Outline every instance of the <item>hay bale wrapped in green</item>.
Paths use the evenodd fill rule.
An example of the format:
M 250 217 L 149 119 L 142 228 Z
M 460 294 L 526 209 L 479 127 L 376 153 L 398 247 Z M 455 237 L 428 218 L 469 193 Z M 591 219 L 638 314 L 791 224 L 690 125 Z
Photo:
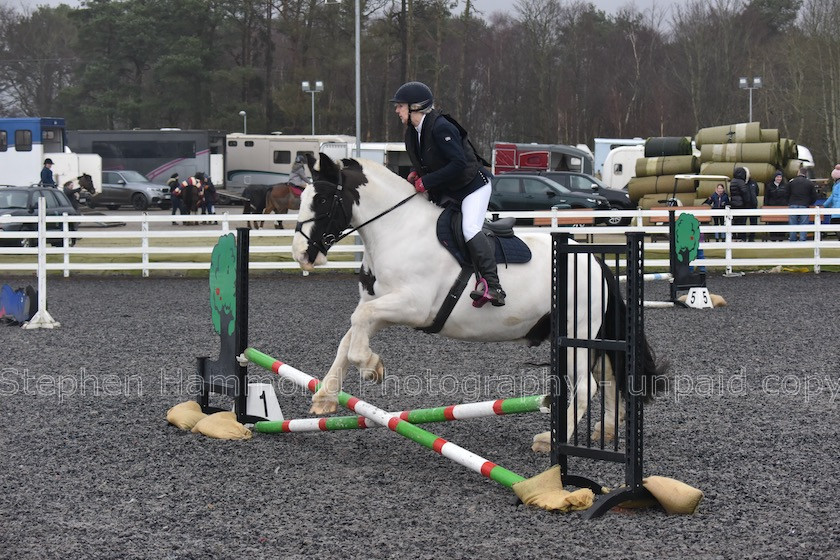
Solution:
M 644 157 L 648 158 L 655 157 L 677 156 L 684 155 L 692 155 L 691 137 L 650 137 L 645 141 Z
M 705 128 L 699 130 L 695 138 L 695 144 L 699 148 L 707 144 L 744 143 L 751 142 L 761 142 L 761 132 L 760 123 L 754 122 L 752 123 L 743 123 Z
M 709 175 L 725 175 L 729 177 L 733 176 L 735 168 L 740 167 L 748 168 L 750 172 L 750 177 L 762 185 L 774 176 L 776 168 L 771 164 L 759 162 L 706 162 L 701 165 L 701 173 Z
M 782 162 L 779 143 L 764 142 L 760 143 L 704 144 L 701 148 L 701 162 L 734 162 L 743 161 L 768 163 L 776 167 Z
M 796 159 L 798 156 L 798 148 L 796 143 L 794 140 L 787 138 L 782 138 L 780 141 L 780 148 L 782 152 L 783 163 L 786 164 L 788 160 L 792 159 Z
M 716 184 L 722 183 L 728 191 L 728 181 L 718 180 L 702 180 L 697 183 L 696 198 L 705 200 L 715 192 Z
M 637 159 L 635 166 L 635 173 L 636 177 L 645 177 L 663 175 L 671 175 L 687 173 L 696 173 L 699 169 L 699 162 L 695 155 L 684 155 L 680 156 L 646 157 Z
M 675 175 L 661 175 L 663 176 L 639 177 L 631 179 L 627 186 L 628 194 L 632 201 L 637 201 L 647 194 L 669 194 L 674 192 L 675 186 Z M 695 190 L 695 181 L 691 180 L 678 180 L 676 183 L 676 192 L 681 193 L 692 193 L 692 197 Z
M 800 168 L 804 162 L 798 159 L 790 159 L 786 164 L 783 171 L 785 178 L 789 180 L 797 176 Z
M 780 140 L 780 133 L 778 129 L 761 129 L 761 142 L 769 142 L 778 143 Z

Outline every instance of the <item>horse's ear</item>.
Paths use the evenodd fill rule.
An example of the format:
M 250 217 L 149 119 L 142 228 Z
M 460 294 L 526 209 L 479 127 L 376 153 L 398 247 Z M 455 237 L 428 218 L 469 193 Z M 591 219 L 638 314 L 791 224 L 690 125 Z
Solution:
M 327 155 L 323 153 L 320 153 L 319 172 L 320 177 L 329 180 L 336 182 L 339 182 L 340 176 L 340 169 L 332 159 Z
M 357 160 L 345 158 L 341 160 L 343 168 L 355 171 L 363 171 L 361 164 Z
M 319 175 L 316 168 L 317 160 L 311 153 L 307 152 L 305 155 L 307 165 L 313 178 L 317 179 Z

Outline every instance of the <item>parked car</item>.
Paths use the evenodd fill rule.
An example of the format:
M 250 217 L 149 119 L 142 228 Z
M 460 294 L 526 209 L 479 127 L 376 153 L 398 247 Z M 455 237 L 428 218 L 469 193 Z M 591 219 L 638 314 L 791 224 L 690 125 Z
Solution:
M 575 192 L 595 194 L 606 198 L 609 202 L 611 209 L 618 210 L 633 210 L 637 208 L 632 202 L 627 191 L 623 189 L 613 189 L 597 178 L 587 174 L 578 172 L 554 171 L 521 171 L 516 173 L 533 174 L 546 177 Z M 631 217 L 613 217 L 598 220 L 599 223 L 616 226 L 621 225 L 629 225 L 632 219 Z
M 38 198 L 43 197 L 46 202 L 46 212 L 48 216 L 60 216 L 65 213 L 72 216 L 80 215 L 64 192 L 56 188 L 39 186 L 24 187 L 0 186 L 0 216 L 36 216 L 38 211 Z M 7 232 L 37 231 L 37 224 L 33 223 L 11 222 L 0 222 L 0 230 Z M 0 244 L 28 247 L 37 245 L 37 238 L 5 238 L 0 240 Z M 59 223 L 47 223 L 48 230 L 61 230 L 63 225 Z M 53 245 L 58 246 L 62 245 L 64 240 L 60 238 L 47 239 Z M 74 222 L 69 224 L 70 231 L 76 231 L 78 224 Z M 70 244 L 75 244 L 75 238 Z
M 550 210 L 554 206 L 566 207 L 574 209 L 610 210 L 610 205 L 606 198 L 598 195 L 574 192 L 549 178 L 533 173 L 510 172 L 495 176 L 492 182 L 492 192 L 488 207 L 490 211 Z
M 86 197 L 85 202 L 91 209 L 101 205 L 113 210 L 125 205 L 130 205 L 136 210 L 144 211 L 153 205 L 165 209 L 171 208 L 171 197 L 168 186 L 153 183 L 140 173 L 132 170 L 122 170 L 118 171 L 102 171 L 102 191 L 93 197 Z

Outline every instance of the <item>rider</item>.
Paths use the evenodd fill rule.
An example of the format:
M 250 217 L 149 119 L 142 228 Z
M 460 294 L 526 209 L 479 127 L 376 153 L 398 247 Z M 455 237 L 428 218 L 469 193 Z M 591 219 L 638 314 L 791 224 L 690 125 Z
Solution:
M 309 181 L 304 168 L 305 159 L 304 155 L 299 154 L 296 158 L 291 170 L 290 176 L 288 182 L 292 186 L 302 190 L 308 185 Z
M 506 295 L 499 282 L 494 247 L 482 231 L 491 193 L 491 173 L 479 162 L 477 154 L 453 120 L 434 107 L 434 98 L 431 90 L 426 84 L 414 81 L 403 84 L 391 100 L 402 123 L 406 125 L 405 146 L 414 168 L 407 178 L 419 193 L 428 192 L 430 200 L 440 205 L 453 200 L 461 205 L 463 235 L 481 278 L 469 296 L 476 301 L 488 301 L 495 306 L 504 306 Z

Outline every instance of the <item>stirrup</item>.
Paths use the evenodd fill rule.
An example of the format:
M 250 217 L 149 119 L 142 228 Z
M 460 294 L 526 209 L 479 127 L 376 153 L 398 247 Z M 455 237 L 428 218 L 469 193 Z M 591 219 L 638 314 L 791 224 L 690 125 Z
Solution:
M 486 280 L 484 278 L 480 278 L 476 283 L 474 290 L 470 294 L 470 296 L 473 300 L 472 307 L 479 308 L 481 307 L 491 300 L 489 291 L 489 287 Z

